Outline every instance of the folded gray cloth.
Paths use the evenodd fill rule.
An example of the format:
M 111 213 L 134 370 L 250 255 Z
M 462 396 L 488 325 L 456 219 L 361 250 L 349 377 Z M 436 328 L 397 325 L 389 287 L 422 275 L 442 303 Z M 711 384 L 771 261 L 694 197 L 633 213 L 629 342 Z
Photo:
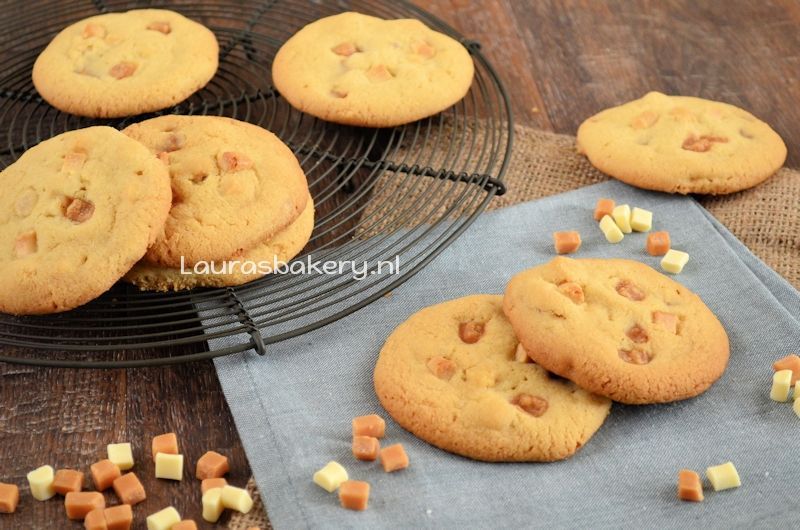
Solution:
M 616 182 L 608 182 L 483 215 L 466 233 L 416 277 L 363 310 L 319 330 L 269 347 L 266 358 L 247 353 L 216 360 L 217 371 L 274 528 L 361 527 L 445 528 L 586 527 L 741 527 L 796 526 L 800 514 L 798 448 L 800 421 L 789 404 L 770 401 L 771 362 L 800 348 L 800 295 L 744 247 L 692 199 L 647 192 Z M 621 257 L 640 260 L 659 270 L 659 260 L 645 253 L 645 235 L 633 233 L 616 245 L 608 244 L 592 218 L 593 205 L 600 196 L 652 210 L 656 229 L 670 231 L 674 247 L 692 256 L 683 273 L 674 278 L 700 295 L 720 319 L 731 339 L 732 354 L 727 372 L 708 392 L 694 399 L 658 406 L 626 406 L 615 404 L 605 425 L 571 460 L 548 464 L 487 464 L 451 455 L 419 440 L 393 422 L 380 407 L 372 387 L 372 370 L 379 351 L 388 334 L 411 314 L 426 306 L 472 293 L 501 293 L 511 275 L 553 258 L 552 231 L 580 230 L 584 244 L 575 257 Z M 403 442 L 411 461 L 409 469 L 387 475 L 377 463 L 356 462 L 350 451 L 352 417 L 375 412 L 387 418 L 386 444 Z M 312 474 L 331 459 L 346 466 L 351 478 L 369 481 L 372 487 L 369 509 L 361 514 L 342 509 L 335 493 L 331 495 L 312 483 Z M 676 499 L 677 470 L 690 467 L 704 475 L 705 468 L 731 460 L 743 480 L 741 488 L 715 493 L 706 482 L 706 501 L 695 504 Z M 238 339 L 212 340 L 214 349 L 231 345 Z

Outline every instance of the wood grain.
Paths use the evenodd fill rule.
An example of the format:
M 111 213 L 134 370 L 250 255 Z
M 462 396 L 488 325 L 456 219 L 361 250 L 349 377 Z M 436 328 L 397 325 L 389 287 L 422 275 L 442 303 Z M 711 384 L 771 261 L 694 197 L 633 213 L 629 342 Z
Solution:
M 797 166 L 800 156 L 793 148 L 800 140 L 800 31 L 800 4 L 790 0 L 716 2 L 712 0 L 541 0 L 519 1 L 420 0 L 415 3 L 439 16 L 465 35 L 478 41 L 508 88 L 517 123 L 573 134 L 581 121 L 597 111 L 654 90 L 713 98 L 742 106 L 774 126 L 790 146 L 789 164 Z M 106 443 L 128 441 L 136 447 L 137 470 L 150 496 L 137 510 L 137 528 L 142 526 L 145 515 L 173 503 L 181 513 L 201 523 L 199 485 L 192 475 L 195 460 L 206 450 L 214 449 L 232 458 L 231 483 L 244 486 L 250 471 L 211 362 L 172 367 L 124 371 L 85 371 L 39 369 L 0 365 L 0 480 L 25 485 L 25 473 L 42 464 L 86 470 L 91 463 L 103 457 Z M 154 480 L 149 448 L 152 436 L 171 430 L 177 431 L 188 463 L 183 483 Z M 17 516 L 0 516 L 0 528 L 83 528 L 79 523 L 67 524 L 60 501 L 36 502 L 25 493 Z
M 729 102 L 752 112 L 775 128 L 789 146 L 788 166 L 797 167 L 800 155 L 794 148 L 800 141 L 800 84 L 797 77 L 800 70 L 800 3 L 790 0 L 772 0 L 753 2 L 746 0 L 574 0 L 485 1 L 437 0 L 416 2 L 483 45 L 483 51 L 498 70 L 510 94 L 517 123 L 574 135 L 580 122 L 600 110 L 639 97 L 651 90 L 702 97 Z

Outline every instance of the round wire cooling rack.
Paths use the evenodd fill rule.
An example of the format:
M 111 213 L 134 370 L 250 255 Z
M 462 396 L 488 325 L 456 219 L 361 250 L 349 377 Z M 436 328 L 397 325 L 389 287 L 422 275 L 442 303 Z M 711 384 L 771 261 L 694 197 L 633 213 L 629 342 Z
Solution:
M 206 359 L 251 350 L 264 355 L 267 345 L 317 329 L 370 304 L 412 277 L 468 228 L 494 196 L 504 193 L 502 178 L 509 162 L 513 133 L 509 99 L 493 68 L 481 53 L 479 44 L 463 37 L 440 20 L 407 2 L 369 0 L 331 1 L 242 0 L 151 2 L 103 0 L 65 2 L 56 0 L 31 3 L 0 24 L 4 70 L 0 75 L 0 167 L 6 167 L 36 143 L 65 131 L 102 123 L 121 128 L 129 123 L 168 113 L 223 115 L 254 123 L 273 131 L 292 148 L 305 171 L 317 211 L 312 240 L 287 272 L 271 275 L 237 288 L 196 290 L 173 293 L 147 293 L 121 282 L 100 298 L 76 310 L 50 316 L 20 317 L 0 314 L 0 362 L 67 367 L 121 368 L 160 365 Z M 460 41 L 470 51 L 476 65 L 474 85 L 463 100 L 440 115 L 389 130 L 345 127 L 318 120 L 291 108 L 272 87 L 270 73 L 271 60 L 283 42 L 308 22 L 343 11 L 356 11 L 385 18 L 417 18 Z M 206 87 L 182 103 L 158 113 L 117 120 L 92 120 L 59 112 L 40 99 L 29 77 L 36 57 L 57 32 L 70 23 L 92 15 L 144 7 L 163 7 L 175 10 L 213 29 L 220 43 L 219 71 Z M 297 275 L 295 264 L 319 266 Z M 337 270 L 320 270 L 325 263 L 335 263 Z

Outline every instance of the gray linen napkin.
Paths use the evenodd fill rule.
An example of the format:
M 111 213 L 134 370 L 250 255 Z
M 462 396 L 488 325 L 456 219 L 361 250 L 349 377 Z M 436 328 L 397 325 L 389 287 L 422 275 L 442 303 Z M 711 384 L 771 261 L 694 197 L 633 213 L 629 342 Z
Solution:
M 400 527 L 405 528 L 508 527 L 682 527 L 699 524 L 708 527 L 796 525 L 800 511 L 800 468 L 797 453 L 800 424 L 789 403 L 776 404 L 769 399 L 772 361 L 800 348 L 800 295 L 744 247 L 692 199 L 647 192 L 616 182 L 609 182 L 485 214 L 431 265 L 397 290 L 347 318 L 300 337 L 271 346 L 265 358 L 247 353 L 216 360 L 217 371 L 274 528 Z M 617 245 L 607 244 L 591 216 L 594 203 L 601 196 L 653 210 L 655 228 L 669 230 L 675 248 L 689 252 L 691 258 L 683 273 L 675 278 L 700 295 L 721 320 L 731 338 L 732 356 L 726 373 L 708 392 L 695 399 L 659 406 L 614 406 L 606 423 L 576 456 L 563 462 L 547 464 L 486 464 L 451 455 L 420 441 L 393 422 L 380 407 L 372 387 L 372 371 L 377 354 L 389 333 L 412 313 L 425 306 L 472 293 L 501 293 L 512 274 L 553 258 L 552 231 L 579 229 L 584 243 L 576 257 L 621 257 L 637 259 L 658 268 L 658 260 L 645 253 L 645 234 L 632 234 Z M 407 470 L 386 475 L 377 463 L 358 462 L 350 455 L 350 419 L 374 411 L 387 418 L 386 443 L 404 443 L 412 463 Z M 742 488 L 716 493 L 707 489 L 704 503 L 684 503 L 676 499 L 676 472 L 685 466 L 703 473 L 706 467 L 732 460 L 741 474 Z M 352 478 L 366 480 L 373 486 L 368 511 L 357 513 L 339 508 L 337 494 L 328 494 L 310 481 L 313 473 L 331 459 L 344 464 Z M 212 347 L 230 346 L 235 340 L 212 340 Z

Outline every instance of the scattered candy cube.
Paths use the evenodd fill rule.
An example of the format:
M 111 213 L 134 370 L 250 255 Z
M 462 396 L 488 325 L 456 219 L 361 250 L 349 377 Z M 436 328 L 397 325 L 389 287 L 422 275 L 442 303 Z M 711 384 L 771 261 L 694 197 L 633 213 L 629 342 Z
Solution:
M 27 477 L 29 484 L 31 493 L 34 498 L 40 501 L 44 501 L 53 497 L 56 493 L 53 488 L 54 476 L 54 470 L 49 464 L 38 468 L 28 473 Z
M 634 207 L 631 213 L 630 220 L 630 225 L 633 231 L 642 232 L 647 232 L 651 230 L 652 226 L 652 219 L 653 215 L 651 211 L 636 207 Z
M 615 201 L 611 199 L 602 198 L 597 201 L 593 216 L 595 221 L 599 221 L 607 215 L 612 216 L 615 205 Z
M 599 224 L 601 230 L 609 243 L 619 243 L 624 237 L 623 233 L 613 219 L 607 215 L 602 218 Z
M 395 444 L 385 448 L 380 451 L 380 459 L 385 472 L 391 472 L 407 468 L 409 465 L 409 460 L 407 455 L 403 448 L 402 444 Z
M 244 489 L 227 485 L 222 488 L 221 497 L 221 501 L 224 508 L 232 509 L 241 513 L 246 514 L 252 509 L 253 501 L 249 493 Z
M 777 361 L 773 365 L 773 370 L 778 371 L 788 369 L 792 371 L 792 377 L 791 384 L 794 385 L 800 378 L 800 357 L 796 354 L 791 354 Z
M 338 463 L 334 461 L 331 461 L 313 475 L 313 482 L 324 489 L 329 492 L 333 492 L 344 482 L 349 478 L 346 469 Z
M 728 462 L 717 466 L 707 467 L 706 474 L 715 491 L 719 491 L 739 487 L 741 484 L 740 478 L 737 471 L 732 462 Z
M 631 210 L 628 204 L 623 204 L 615 207 L 612 213 L 613 220 L 624 234 L 628 234 L 632 232 L 631 221 Z
M 212 523 L 216 523 L 219 519 L 224 510 L 221 497 L 222 492 L 222 488 L 214 488 L 207 491 L 202 497 L 202 516 L 205 521 Z
M 553 235 L 555 249 L 558 254 L 567 254 L 576 252 L 581 247 L 581 238 L 579 232 L 575 231 L 565 231 L 563 232 L 554 232 Z
M 652 256 L 661 256 L 665 254 L 670 250 L 671 244 L 669 233 L 665 231 L 661 231 L 648 234 L 646 245 L 647 252 Z
M 177 454 L 159 453 L 156 454 L 155 467 L 155 476 L 158 478 L 181 481 L 182 480 L 183 474 L 184 459 L 183 455 Z
M 792 370 L 781 370 L 773 374 L 773 381 L 770 394 L 771 399 L 778 402 L 787 402 L 791 388 Z
M 383 438 L 385 431 L 385 421 L 379 416 L 375 414 L 357 417 L 352 420 L 353 436 L 371 436 L 377 438 Z
M 150 515 L 146 518 L 147 530 L 171 530 L 175 524 L 180 523 L 181 518 L 178 512 L 174 507 L 170 506 Z
M 18 486 L 11 484 L 0 483 L 0 513 L 10 514 L 15 512 L 19 503 L 19 499 L 20 499 Z
M 118 443 L 116 444 L 108 444 L 107 449 L 108 459 L 119 467 L 119 469 L 123 471 L 131 469 L 134 465 L 134 460 L 130 443 Z
M 661 265 L 662 269 L 669 273 L 676 274 L 681 273 L 684 267 L 689 261 L 689 254 L 678 250 L 670 249 L 664 256 L 661 261 Z
M 678 498 L 682 500 L 697 502 L 703 501 L 704 498 L 702 484 L 699 475 L 694 470 L 683 469 L 679 471 L 678 484 Z
M 339 491 L 340 502 L 343 507 L 351 510 L 362 511 L 367 509 L 370 490 L 370 486 L 367 482 L 351 480 L 348 480 L 341 484 Z

